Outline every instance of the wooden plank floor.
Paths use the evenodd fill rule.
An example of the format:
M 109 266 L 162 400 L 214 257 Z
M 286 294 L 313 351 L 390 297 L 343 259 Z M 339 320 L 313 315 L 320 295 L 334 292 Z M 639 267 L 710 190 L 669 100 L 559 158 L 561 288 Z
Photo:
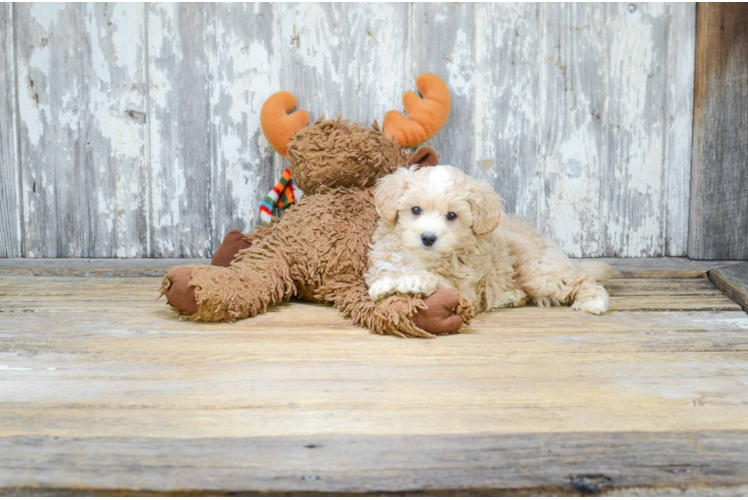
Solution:
M 0 493 L 206 493 L 599 493 L 748 493 L 748 315 L 712 285 L 703 272 L 628 269 L 609 284 L 612 311 L 600 317 L 574 313 L 567 308 L 506 310 L 478 316 L 466 333 L 432 340 L 410 340 L 374 335 L 353 326 L 331 307 L 296 302 L 273 307 L 265 316 L 230 324 L 203 324 L 177 320 L 162 301 L 154 301 L 159 280 L 151 277 L 28 276 L 7 272 L 0 276 Z

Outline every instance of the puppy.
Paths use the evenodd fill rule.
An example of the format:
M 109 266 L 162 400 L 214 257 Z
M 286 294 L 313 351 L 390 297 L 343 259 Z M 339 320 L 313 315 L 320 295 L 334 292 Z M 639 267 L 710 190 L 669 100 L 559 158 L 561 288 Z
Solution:
M 609 299 L 607 292 L 598 282 L 605 282 L 613 275 L 610 266 L 601 262 L 572 263 L 557 244 L 545 238 L 525 221 L 510 215 L 503 215 L 501 198 L 486 184 L 477 181 L 456 168 L 444 165 L 424 168 L 416 166 L 400 169 L 379 181 L 374 193 L 376 208 L 380 217 L 369 254 L 369 267 L 365 277 L 372 299 L 377 301 L 395 293 L 429 295 L 441 288 L 451 288 L 467 299 L 479 312 L 534 303 L 540 306 L 571 304 L 573 309 L 594 314 L 602 314 L 607 310 Z

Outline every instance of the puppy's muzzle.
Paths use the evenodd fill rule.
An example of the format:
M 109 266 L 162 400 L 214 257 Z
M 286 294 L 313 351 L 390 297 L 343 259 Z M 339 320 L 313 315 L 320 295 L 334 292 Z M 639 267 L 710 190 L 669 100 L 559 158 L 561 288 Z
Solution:
M 421 239 L 424 246 L 429 247 L 433 246 L 437 239 L 437 236 L 433 234 L 427 233 L 425 233 L 421 235 Z

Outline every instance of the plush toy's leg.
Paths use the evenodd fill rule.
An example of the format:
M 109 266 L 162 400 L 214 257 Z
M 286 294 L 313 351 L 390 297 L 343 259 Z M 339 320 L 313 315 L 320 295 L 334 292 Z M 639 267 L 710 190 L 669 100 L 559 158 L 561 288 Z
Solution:
M 354 276 L 340 277 L 336 282 L 329 284 L 319 291 L 318 298 L 333 302 L 340 311 L 352 318 L 355 323 L 378 333 L 390 334 L 402 337 L 432 337 L 437 334 L 459 331 L 463 324 L 469 324 L 470 319 L 474 314 L 474 310 L 468 301 L 450 289 L 442 289 L 424 299 L 413 296 L 398 294 L 374 303 L 368 292 L 368 288 L 362 276 Z
M 195 321 L 231 321 L 255 316 L 265 312 L 268 305 L 288 298 L 296 292 L 296 288 L 290 276 L 290 271 L 284 257 L 279 253 L 275 255 L 267 255 L 264 259 L 249 262 L 244 261 L 241 266 L 234 265 L 227 268 L 215 266 L 182 266 L 171 269 L 163 281 L 161 291 L 167 298 L 168 303 L 182 316 Z
M 254 233 L 248 234 L 242 234 L 239 230 L 233 229 L 226 234 L 221 245 L 214 254 L 211 261 L 212 266 L 229 267 L 230 263 L 234 260 L 239 251 L 246 249 L 258 242 L 272 232 L 271 227 L 257 226 Z
M 252 245 L 244 239 L 244 235 L 238 230 L 235 229 L 228 232 L 225 236 L 222 243 L 213 255 L 211 262 L 212 266 L 228 267 L 239 251 L 250 247 Z

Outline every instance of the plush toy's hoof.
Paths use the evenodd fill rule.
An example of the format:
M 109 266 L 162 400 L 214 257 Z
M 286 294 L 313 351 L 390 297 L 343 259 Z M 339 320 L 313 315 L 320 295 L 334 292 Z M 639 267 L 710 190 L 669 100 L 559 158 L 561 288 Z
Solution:
M 448 289 L 439 289 L 430 296 L 423 299 L 429 309 L 421 309 L 413 316 L 413 320 L 416 326 L 432 334 L 440 334 L 459 330 L 463 324 L 463 320 L 455 311 L 460 302 L 460 297 L 455 291 Z
M 211 263 L 212 266 L 228 267 L 240 250 L 246 249 L 252 245 L 250 243 L 243 239 L 243 235 L 239 230 L 233 229 L 226 234 L 222 243 L 213 255 Z
M 195 295 L 195 287 L 188 285 L 192 278 L 190 269 L 186 267 L 175 267 L 170 270 L 166 276 L 170 283 L 169 287 L 163 291 L 169 303 L 174 307 L 188 314 L 195 314 L 198 310 L 198 306 Z

